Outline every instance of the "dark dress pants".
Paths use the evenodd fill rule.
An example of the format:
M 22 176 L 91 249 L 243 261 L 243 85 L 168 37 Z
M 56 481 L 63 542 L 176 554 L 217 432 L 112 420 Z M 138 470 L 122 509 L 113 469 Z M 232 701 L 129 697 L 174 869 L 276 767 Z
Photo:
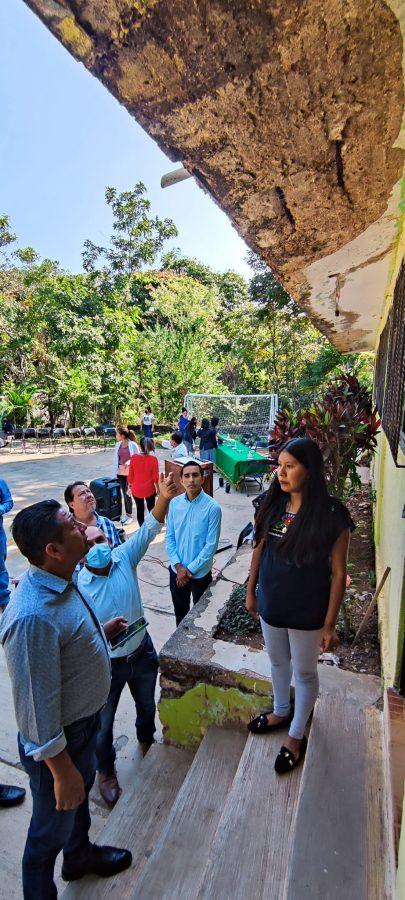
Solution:
M 177 574 L 170 569 L 170 587 L 176 618 L 176 625 L 177 627 L 185 616 L 186 616 L 190 609 L 191 595 L 193 599 L 193 604 L 196 604 L 204 592 L 212 581 L 212 573 L 210 572 L 201 578 L 191 578 L 185 587 L 179 587 L 176 582 Z
M 156 493 L 146 498 L 134 497 L 137 513 L 137 520 L 140 527 L 143 525 L 145 516 L 144 507 L 145 501 L 146 501 L 147 508 L 149 512 L 154 508 L 156 499 Z
M 112 659 L 112 678 L 109 696 L 100 716 L 101 721 L 97 739 L 96 753 L 97 757 L 97 770 L 108 776 L 113 772 L 116 754 L 113 742 L 113 727 L 115 715 L 121 694 L 127 683 L 135 703 L 137 716 L 135 723 L 138 741 L 145 743 L 152 743 L 155 730 L 155 690 L 158 668 L 158 657 L 148 633 L 141 653 L 137 656 Z
M 127 476 L 123 475 L 117 475 L 117 479 L 119 482 L 123 496 L 124 502 L 125 511 L 128 516 L 131 516 L 132 512 L 132 498 L 128 494 L 127 490 L 128 486 Z
M 86 798 L 76 810 L 56 811 L 53 776 L 45 763 L 36 761 L 31 757 L 26 756 L 19 736 L 18 743 L 21 762 L 29 777 L 33 801 L 33 808 L 22 862 L 23 888 L 24 900 L 56 900 L 57 891 L 54 881 L 54 864 L 57 856 L 62 849 L 66 858 L 80 855 L 87 849 L 89 842 L 90 815 L 88 801 L 88 795 L 94 782 L 96 763 L 95 753 L 97 732 L 99 725 L 99 713 L 64 728 L 67 741 L 66 749 L 76 767 L 82 775 L 86 789 Z

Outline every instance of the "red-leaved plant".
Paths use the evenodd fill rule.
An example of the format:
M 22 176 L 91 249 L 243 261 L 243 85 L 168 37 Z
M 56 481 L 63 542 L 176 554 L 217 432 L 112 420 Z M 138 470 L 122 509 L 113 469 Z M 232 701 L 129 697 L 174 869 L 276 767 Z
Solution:
M 362 386 L 354 375 L 342 374 L 327 389 L 322 400 L 305 409 L 300 409 L 294 413 L 287 409 L 280 410 L 276 416 L 274 428 L 270 434 L 270 440 L 274 454 L 278 454 L 286 442 L 292 438 L 306 436 L 316 441 L 322 451 L 325 465 L 325 470 L 328 486 L 332 494 L 341 498 L 355 490 L 361 483 L 356 469 L 361 457 L 375 451 L 380 421 L 377 417 L 377 410 L 372 408 L 372 399 L 368 390 Z

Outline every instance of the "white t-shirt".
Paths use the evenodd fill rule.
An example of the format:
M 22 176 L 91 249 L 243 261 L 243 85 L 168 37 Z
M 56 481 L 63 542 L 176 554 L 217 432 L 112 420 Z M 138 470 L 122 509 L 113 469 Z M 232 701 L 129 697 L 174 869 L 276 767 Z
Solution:
M 142 418 L 142 423 L 145 425 L 151 426 L 153 423 L 155 419 L 153 413 L 149 414 L 145 413 Z

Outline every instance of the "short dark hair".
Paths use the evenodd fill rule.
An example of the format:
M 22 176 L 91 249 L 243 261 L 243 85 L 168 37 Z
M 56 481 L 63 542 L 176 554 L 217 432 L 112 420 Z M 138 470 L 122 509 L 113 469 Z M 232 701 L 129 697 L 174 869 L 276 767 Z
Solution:
M 193 460 L 189 460 L 182 466 L 180 476 L 181 478 L 183 475 L 183 473 L 186 468 L 192 466 L 196 466 L 199 470 L 201 475 L 204 477 L 204 472 L 202 467 L 197 461 Z
M 183 440 L 183 436 L 180 431 L 176 431 L 171 434 L 171 440 L 173 440 L 178 446 Z
M 219 423 L 219 418 L 215 416 L 211 418 L 211 426 L 214 428 L 216 428 Z
M 73 489 L 77 486 L 83 485 L 87 487 L 87 483 L 81 480 L 80 481 L 76 481 L 72 483 L 67 486 L 64 492 L 64 499 L 69 508 L 69 505 L 73 499 Z
M 182 409 L 182 413 L 185 412 L 187 412 L 187 407 L 183 407 Z
M 57 520 L 57 516 L 62 507 L 56 500 L 51 499 L 38 502 L 23 509 L 16 515 L 11 526 L 11 532 L 14 540 L 21 553 L 34 565 L 40 566 L 45 557 L 45 549 L 48 543 L 55 542 L 63 543 L 63 525 Z

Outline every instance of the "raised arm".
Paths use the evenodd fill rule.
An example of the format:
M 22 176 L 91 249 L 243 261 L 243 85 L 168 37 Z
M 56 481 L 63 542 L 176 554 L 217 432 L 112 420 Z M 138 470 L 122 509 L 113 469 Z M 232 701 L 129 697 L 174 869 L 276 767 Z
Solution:
M 177 489 L 171 473 L 166 479 L 162 473 L 158 480 L 159 492 L 157 500 L 152 512 L 146 517 L 142 527 L 131 536 L 118 550 L 119 553 L 128 557 L 132 566 L 136 567 L 148 548 L 149 544 L 159 532 L 164 522 L 170 501 L 175 494 Z

